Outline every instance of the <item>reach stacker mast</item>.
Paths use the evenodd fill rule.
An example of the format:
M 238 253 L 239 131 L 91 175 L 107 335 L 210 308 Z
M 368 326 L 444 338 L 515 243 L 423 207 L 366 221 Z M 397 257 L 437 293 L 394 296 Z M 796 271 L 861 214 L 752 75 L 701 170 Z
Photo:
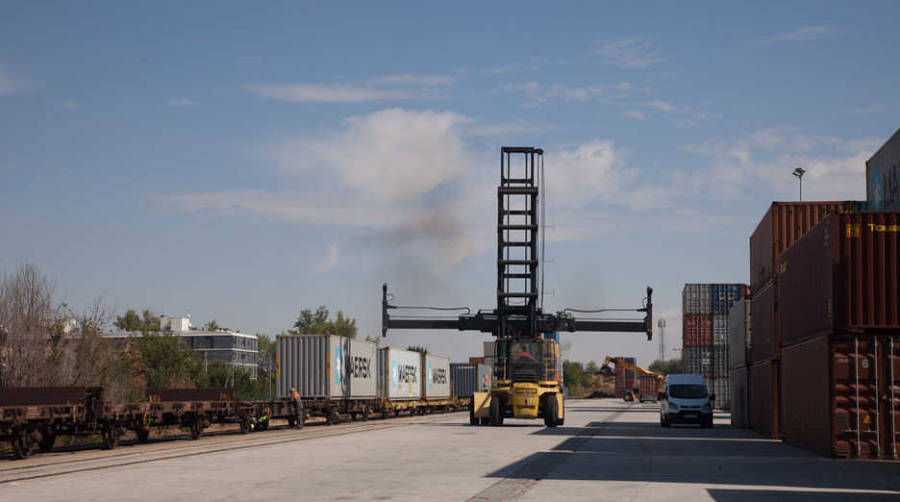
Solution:
M 635 309 L 574 310 L 567 309 L 554 313 L 544 312 L 539 287 L 539 250 L 540 210 L 538 178 L 543 179 L 543 149 L 530 147 L 502 147 L 500 184 L 497 193 L 497 308 L 472 313 L 468 308 L 403 307 L 392 304 L 393 296 L 388 294 L 387 284 L 383 285 L 382 312 L 382 335 L 386 336 L 388 329 L 431 329 L 487 332 L 496 337 L 492 385 L 490 392 L 476 393 L 470 411 L 470 423 L 500 426 L 506 417 L 536 419 L 541 417 L 549 428 L 564 423 L 563 386 L 558 342 L 545 334 L 561 332 L 641 332 L 652 340 L 652 288 L 648 287 L 643 307 Z M 464 310 L 463 314 L 452 317 L 421 317 L 391 313 L 399 310 Z M 574 313 L 592 314 L 624 311 L 644 313 L 643 319 L 575 318 Z

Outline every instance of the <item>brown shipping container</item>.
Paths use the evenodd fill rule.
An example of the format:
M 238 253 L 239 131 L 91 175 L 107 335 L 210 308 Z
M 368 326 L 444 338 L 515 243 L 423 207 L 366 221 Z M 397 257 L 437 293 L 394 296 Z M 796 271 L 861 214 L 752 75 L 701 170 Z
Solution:
M 777 288 L 774 284 L 770 284 L 764 290 L 754 293 L 750 308 L 751 312 L 750 321 L 751 327 L 750 360 L 748 364 L 762 362 L 777 357 L 780 351 L 780 341 L 777 320 Z
M 710 314 L 685 314 L 683 322 L 683 346 L 713 346 L 713 316 Z
M 824 202 L 773 202 L 750 237 L 750 267 L 751 289 L 754 294 L 775 277 L 777 262 L 779 255 L 826 216 L 832 213 L 848 213 L 857 212 L 861 203 L 856 201 L 836 202 L 832 201 Z
M 750 387 L 749 391 L 750 403 L 750 428 L 758 431 L 770 438 L 780 438 L 779 405 L 778 389 L 779 375 L 779 361 L 769 361 L 750 367 Z
M 749 420 L 748 367 L 741 366 L 730 369 L 731 394 L 731 424 L 736 427 L 741 428 L 749 428 Z
M 778 298 L 791 307 L 780 309 L 779 315 L 783 345 L 788 345 L 829 332 L 855 332 L 900 329 L 900 212 L 870 212 L 830 216 L 782 254 L 779 260 Z
M 900 460 L 900 336 L 880 335 L 843 335 L 827 334 L 784 349 L 783 357 L 782 389 L 783 395 L 783 434 L 786 442 L 826 455 L 854 457 L 873 457 Z

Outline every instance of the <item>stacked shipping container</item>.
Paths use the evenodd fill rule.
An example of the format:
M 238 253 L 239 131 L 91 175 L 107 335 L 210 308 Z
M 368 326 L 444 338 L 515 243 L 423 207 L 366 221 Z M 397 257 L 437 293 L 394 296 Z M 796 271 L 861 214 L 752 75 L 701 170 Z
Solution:
M 859 211 L 860 203 L 853 201 L 838 202 L 773 202 L 750 238 L 750 266 L 751 288 L 753 292 L 751 324 L 752 339 L 748 369 L 750 381 L 750 427 L 772 437 L 780 437 L 781 342 L 778 319 L 779 303 L 777 281 L 778 257 L 789 247 L 813 227 L 830 214 L 853 213 Z
M 742 284 L 685 284 L 683 291 L 683 331 L 682 366 L 685 373 L 701 375 L 707 378 L 707 384 L 711 392 L 716 395 L 715 406 L 721 409 L 728 409 L 730 405 L 729 367 L 727 350 L 728 342 L 728 315 L 733 304 L 747 295 L 747 286 Z
M 746 298 L 737 302 L 732 306 L 728 320 L 728 352 L 730 384 L 731 412 L 732 425 L 746 429 L 749 425 L 749 374 L 747 365 L 750 345 L 750 300 Z
M 619 398 L 623 398 L 627 392 L 632 390 L 637 387 L 635 380 L 635 373 L 630 370 L 626 370 L 622 365 L 615 365 L 615 397 Z M 636 365 L 636 359 L 632 357 L 622 357 L 626 362 L 632 365 Z
M 817 225 L 779 257 L 778 297 L 785 300 L 778 319 L 782 344 L 782 399 L 783 436 L 787 442 L 825 454 L 862 457 L 900 458 L 900 213 L 871 212 L 852 214 L 833 214 Z

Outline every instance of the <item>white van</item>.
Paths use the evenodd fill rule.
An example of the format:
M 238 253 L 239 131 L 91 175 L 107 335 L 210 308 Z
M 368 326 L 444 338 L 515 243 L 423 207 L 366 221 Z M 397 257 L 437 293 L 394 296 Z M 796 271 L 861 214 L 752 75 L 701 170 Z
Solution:
M 701 375 L 675 374 L 666 376 L 663 392 L 659 393 L 660 411 L 660 426 L 668 427 L 675 423 L 696 423 L 705 428 L 711 428 L 713 424 L 712 402 L 716 399 L 714 395 L 709 394 L 705 380 Z

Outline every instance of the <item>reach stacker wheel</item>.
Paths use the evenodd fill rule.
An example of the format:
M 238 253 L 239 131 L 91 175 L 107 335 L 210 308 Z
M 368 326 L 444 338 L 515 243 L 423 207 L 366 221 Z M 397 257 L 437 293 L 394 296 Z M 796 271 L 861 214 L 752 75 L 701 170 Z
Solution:
M 490 424 L 492 426 L 502 426 L 503 422 L 503 414 L 502 405 L 500 400 L 497 396 L 493 396 L 491 400 L 489 412 Z
M 544 401 L 544 421 L 546 427 L 557 427 L 558 403 L 555 394 L 545 394 Z

